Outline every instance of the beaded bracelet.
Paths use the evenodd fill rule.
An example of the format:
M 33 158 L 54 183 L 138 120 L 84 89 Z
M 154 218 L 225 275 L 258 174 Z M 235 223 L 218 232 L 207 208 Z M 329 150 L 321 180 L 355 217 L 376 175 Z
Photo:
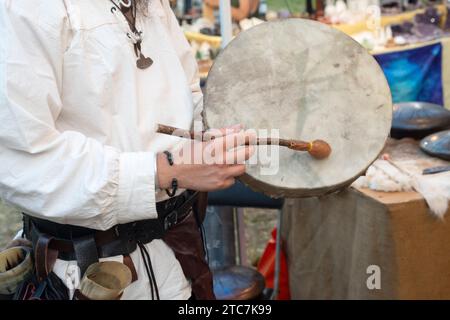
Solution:
M 171 197 L 175 196 L 176 193 L 178 188 L 178 182 L 176 178 L 173 178 L 172 181 L 171 186 L 172 190 L 170 191 L 167 189 L 165 190 L 168 196 Z M 173 156 L 169 151 L 164 151 L 165 156 L 166 155 L 169 165 L 172 166 L 174 165 Z

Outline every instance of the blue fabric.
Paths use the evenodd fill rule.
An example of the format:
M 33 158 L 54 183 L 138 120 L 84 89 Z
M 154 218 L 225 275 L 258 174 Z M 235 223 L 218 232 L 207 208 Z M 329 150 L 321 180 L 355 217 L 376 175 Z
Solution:
M 397 52 L 375 55 L 375 58 L 383 69 L 390 86 L 394 103 L 414 101 L 420 101 L 433 103 L 443 105 L 442 68 L 442 45 L 439 43 L 414 49 Z
M 237 181 L 233 186 L 227 189 L 208 193 L 208 205 L 221 206 L 248 207 L 251 208 L 264 208 L 281 209 L 283 205 L 284 201 L 283 199 L 274 199 L 267 196 L 261 193 L 253 191 L 248 187 L 241 183 L 242 182 Z

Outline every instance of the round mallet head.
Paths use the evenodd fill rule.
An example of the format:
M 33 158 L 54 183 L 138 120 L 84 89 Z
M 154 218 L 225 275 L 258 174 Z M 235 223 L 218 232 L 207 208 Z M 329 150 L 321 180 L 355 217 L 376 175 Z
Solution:
M 311 147 L 308 151 L 311 156 L 319 160 L 328 158 L 332 151 L 331 146 L 326 142 L 322 140 L 316 140 L 311 143 Z
M 312 142 L 306 142 L 294 140 L 291 140 L 288 146 L 290 149 L 298 151 L 306 151 L 314 158 L 319 160 L 323 159 L 328 158 L 331 153 L 332 149 L 328 143 L 322 140 L 316 140 Z

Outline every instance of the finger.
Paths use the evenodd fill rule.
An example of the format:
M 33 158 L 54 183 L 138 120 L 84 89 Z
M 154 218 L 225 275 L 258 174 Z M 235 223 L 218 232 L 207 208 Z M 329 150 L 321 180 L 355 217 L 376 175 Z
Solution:
M 256 132 L 248 130 L 218 138 L 210 142 L 206 142 L 203 152 L 205 158 L 212 159 L 207 164 L 232 164 L 243 163 L 247 160 L 254 154 L 255 150 L 254 148 L 250 148 L 246 151 L 232 151 L 228 156 L 227 153 L 230 150 L 236 149 L 245 145 L 256 145 Z M 236 153 L 237 154 L 233 157 L 232 153 Z
M 256 130 L 252 129 L 250 129 L 245 131 L 245 138 L 246 144 L 255 145 L 256 145 L 257 141 L 257 134 Z
M 237 124 L 235 125 L 230 126 L 223 128 L 218 129 L 216 128 L 210 129 L 204 133 L 204 141 L 207 141 L 231 134 L 240 132 L 243 128 L 243 124 Z
M 230 178 L 226 179 L 224 183 L 223 183 L 221 188 L 218 190 L 222 189 L 226 189 L 230 187 L 235 184 L 235 179 L 233 178 Z
M 225 154 L 229 144 L 230 145 L 234 146 L 237 134 L 229 135 L 215 139 L 213 141 L 206 143 L 203 153 L 204 153 L 204 158 L 212 159 L 212 163 L 209 160 L 208 164 L 217 164 L 218 165 L 226 163 Z
M 235 133 L 231 134 L 215 139 L 212 143 L 214 144 L 214 148 L 216 151 L 216 155 L 218 156 L 222 153 L 226 153 L 226 151 L 240 146 L 245 144 L 246 140 L 246 136 L 244 131 L 240 131 L 239 133 Z
M 242 164 L 238 164 L 240 165 L 235 165 L 229 166 L 226 170 L 226 174 L 234 178 L 234 177 L 238 177 L 242 175 L 246 172 L 246 166 Z
M 248 160 L 254 153 L 256 149 L 254 146 L 240 146 L 240 147 L 230 150 L 227 151 L 225 155 L 225 163 L 229 165 L 236 164 L 244 164 L 246 160 Z
M 234 124 L 236 125 L 228 126 L 224 128 L 219 129 L 220 133 L 221 131 L 222 136 L 229 135 L 227 134 L 237 133 L 243 130 L 243 128 L 244 128 L 242 124 Z

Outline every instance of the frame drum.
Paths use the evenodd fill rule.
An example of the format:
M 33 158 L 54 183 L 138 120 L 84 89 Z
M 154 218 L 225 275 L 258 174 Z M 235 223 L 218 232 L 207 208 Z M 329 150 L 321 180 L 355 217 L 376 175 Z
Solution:
M 280 21 L 263 23 L 239 34 L 217 57 L 206 81 L 204 119 L 207 128 L 221 128 L 239 123 L 244 125 L 246 129 L 266 129 L 270 133 L 272 129 L 278 129 L 280 138 L 309 141 L 320 139 L 327 141 L 333 149 L 330 157 L 324 160 L 313 159 L 308 153 L 277 147 L 279 167 L 275 173 L 261 170 L 267 163 L 247 164 L 247 173 L 239 179 L 253 189 L 274 197 L 297 197 L 316 196 L 335 191 L 350 184 L 368 168 L 381 152 L 390 131 L 392 118 L 392 103 L 390 90 L 384 74 L 375 59 L 361 46 L 349 36 L 322 23 L 300 19 L 289 19 Z

